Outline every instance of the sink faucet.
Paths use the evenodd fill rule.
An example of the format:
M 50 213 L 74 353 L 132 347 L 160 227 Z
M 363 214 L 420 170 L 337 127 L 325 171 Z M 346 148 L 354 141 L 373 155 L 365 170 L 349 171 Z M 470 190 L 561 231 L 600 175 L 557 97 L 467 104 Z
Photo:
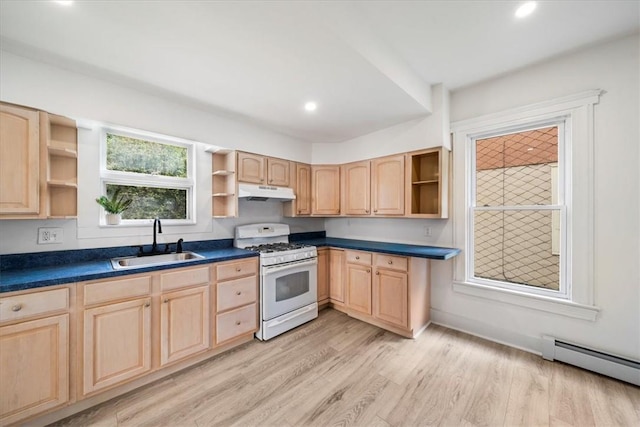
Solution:
M 157 233 L 162 233 L 162 230 L 161 223 L 160 219 L 156 217 L 154 220 L 153 227 L 153 242 L 152 246 L 151 253 L 156 253 L 157 251 L 156 228 L 157 225 Z

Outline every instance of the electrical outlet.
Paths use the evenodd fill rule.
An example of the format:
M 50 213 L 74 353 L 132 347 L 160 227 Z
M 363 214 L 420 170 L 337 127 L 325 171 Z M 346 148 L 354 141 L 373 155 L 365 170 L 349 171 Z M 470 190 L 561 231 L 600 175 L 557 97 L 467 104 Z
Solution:
M 424 236 L 426 237 L 430 237 L 432 235 L 432 231 L 431 227 L 427 226 L 424 226 Z
M 63 243 L 63 228 L 38 228 L 38 244 L 58 244 Z

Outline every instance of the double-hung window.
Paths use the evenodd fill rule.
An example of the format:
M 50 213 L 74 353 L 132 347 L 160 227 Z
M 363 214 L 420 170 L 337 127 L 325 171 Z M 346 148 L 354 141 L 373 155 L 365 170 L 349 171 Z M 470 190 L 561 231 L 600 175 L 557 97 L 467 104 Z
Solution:
M 584 319 L 594 320 L 598 310 L 595 306 L 593 286 L 594 228 L 593 180 L 594 132 L 593 124 L 594 106 L 599 100 L 602 91 L 594 90 L 567 97 L 453 123 L 454 245 L 464 250 L 463 254 L 455 259 L 454 291 L 479 297 Z
M 102 149 L 101 180 L 103 192 L 109 199 L 117 191 L 120 197 L 131 199 L 132 203 L 122 214 L 122 225 L 146 223 L 149 219 L 160 218 L 174 224 L 189 224 L 195 222 L 194 213 L 194 148 L 192 143 L 148 134 L 117 130 L 105 129 L 102 136 Z

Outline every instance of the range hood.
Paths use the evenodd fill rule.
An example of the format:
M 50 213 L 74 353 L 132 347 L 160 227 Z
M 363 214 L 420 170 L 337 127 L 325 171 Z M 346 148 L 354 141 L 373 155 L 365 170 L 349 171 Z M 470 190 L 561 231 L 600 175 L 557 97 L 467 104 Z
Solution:
M 238 197 L 248 200 L 254 200 L 261 201 L 272 200 L 287 201 L 297 199 L 292 188 L 250 184 L 240 183 L 238 185 Z

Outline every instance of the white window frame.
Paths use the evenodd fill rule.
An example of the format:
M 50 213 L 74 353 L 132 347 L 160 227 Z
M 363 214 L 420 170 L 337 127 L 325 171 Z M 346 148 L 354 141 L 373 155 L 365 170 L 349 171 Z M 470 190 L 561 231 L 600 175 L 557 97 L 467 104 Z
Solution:
M 581 319 L 595 321 L 599 310 L 594 304 L 594 258 L 594 191 L 593 162 L 594 144 L 593 113 L 601 95 L 602 90 L 594 90 L 566 97 L 467 120 L 452 123 L 453 140 L 454 244 L 464 252 L 454 260 L 454 291 L 492 300 L 559 314 Z M 473 263 L 469 261 L 473 245 L 471 231 L 473 191 L 471 176 L 474 172 L 474 145 L 472 141 L 483 135 L 494 135 L 498 132 L 511 133 L 517 130 L 554 122 L 565 122 L 563 151 L 559 153 L 559 161 L 565 169 L 560 174 L 560 188 L 565 188 L 564 202 L 558 204 L 565 207 L 561 227 L 560 249 L 567 259 L 561 265 L 564 285 L 560 292 L 543 290 L 530 286 L 502 286 L 494 281 L 473 279 Z M 529 207 L 540 210 L 540 206 Z
M 491 131 L 468 135 L 470 146 L 467 151 L 470 165 L 467 175 L 469 190 L 467 204 L 469 211 L 467 248 L 465 248 L 468 276 L 465 281 L 472 283 L 556 298 L 569 299 L 570 271 L 567 267 L 567 260 L 571 258 L 570 254 L 571 250 L 569 231 L 567 227 L 567 211 L 570 207 L 570 190 L 571 186 L 570 171 L 570 164 L 566 162 L 565 151 L 565 146 L 570 145 L 570 117 L 562 116 L 540 121 L 502 128 Z M 528 285 L 511 283 L 504 281 L 482 278 L 474 276 L 475 266 L 474 213 L 481 211 L 541 211 L 548 210 L 559 213 L 560 221 L 560 255 L 559 291 Z M 476 141 L 506 135 L 550 127 L 558 127 L 558 167 L 559 171 L 557 187 L 558 193 L 558 200 L 556 204 L 540 205 L 496 206 L 484 207 L 476 206 L 477 171 L 476 164 Z
M 191 225 L 196 224 L 196 210 L 195 201 L 196 183 L 195 146 L 193 142 L 178 138 L 142 131 L 118 127 L 106 127 L 101 130 L 100 141 L 100 177 L 102 194 L 106 194 L 107 184 L 139 186 L 161 188 L 179 189 L 187 191 L 187 219 L 161 219 L 164 225 Z M 172 177 L 130 172 L 107 170 L 107 134 L 112 134 L 139 139 L 156 143 L 181 147 L 187 149 L 187 178 Z M 123 219 L 117 227 L 134 227 L 148 224 L 153 219 Z M 101 210 L 99 222 L 100 226 L 107 226 L 103 210 Z M 112 224 L 107 227 L 114 227 Z

